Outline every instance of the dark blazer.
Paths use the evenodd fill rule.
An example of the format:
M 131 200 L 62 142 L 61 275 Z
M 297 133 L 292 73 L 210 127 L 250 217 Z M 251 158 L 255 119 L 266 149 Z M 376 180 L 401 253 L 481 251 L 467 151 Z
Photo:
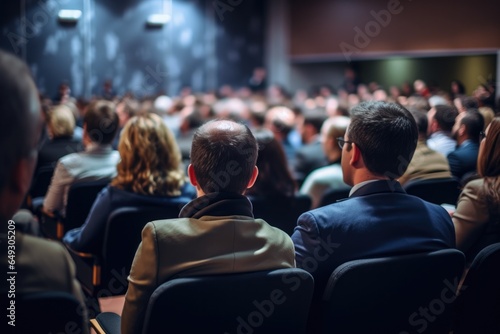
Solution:
M 460 179 L 467 173 L 472 172 L 476 170 L 478 154 L 479 150 L 479 144 L 466 139 L 457 149 L 449 153 L 447 157 L 452 175 Z
M 310 144 L 305 145 L 298 149 L 297 154 L 296 152 L 294 171 L 295 175 L 294 176 L 296 180 L 302 181 L 313 171 L 319 168 L 326 166 L 327 162 L 321 143 L 318 140 Z
M 43 145 L 38 154 L 37 168 L 44 166 L 51 166 L 55 168 L 57 161 L 62 157 L 69 154 L 77 152 L 83 151 L 83 144 L 80 140 L 76 140 L 71 137 L 62 137 L 58 138 L 55 138 L 48 142 Z
M 369 183 L 356 190 L 348 199 L 304 213 L 298 218 L 298 224 L 292 236 L 295 247 L 296 261 L 297 267 L 305 269 L 313 275 L 315 282 L 315 301 L 323 292 L 327 281 L 333 270 L 341 264 L 350 260 L 426 252 L 455 247 L 455 231 L 450 216 L 444 208 L 407 194 L 397 181 L 382 180 Z

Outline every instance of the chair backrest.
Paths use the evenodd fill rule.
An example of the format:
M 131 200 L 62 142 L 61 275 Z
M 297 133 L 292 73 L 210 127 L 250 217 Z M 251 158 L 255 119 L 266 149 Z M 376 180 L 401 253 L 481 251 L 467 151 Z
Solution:
M 79 182 L 74 184 L 69 188 L 66 210 L 66 215 L 64 221 L 64 231 L 79 227 L 83 225 L 98 194 L 103 188 L 109 184 L 110 179 L 100 179 L 102 180 Z
M 327 191 L 323 194 L 319 205 L 320 207 L 328 205 L 334 203 L 339 200 L 341 199 L 348 198 L 351 188 L 345 189 L 346 188 L 342 189 L 332 189 Z
M 311 200 L 309 196 L 305 195 L 298 195 L 294 197 L 250 197 L 253 207 L 254 217 L 263 219 L 264 220 L 271 225 L 280 229 L 291 235 L 297 223 L 298 217 L 303 213 L 311 209 Z
M 458 334 L 467 333 L 500 333 L 500 243 L 496 243 L 485 248 L 476 256 L 469 270 L 462 286 L 461 293 L 457 299 L 455 327 L 454 333 Z
M 171 333 L 305 333 L 308 313 L 313 292 L 314 284 L 312 276 L 304 270 L 293 268 L 258 272 L 195 277 L 191 278 L 179 278 L 168 281 L 159 286 L 150 299 L 145 320 L 143 334 Z
M 32 198 L 41 197 L 45 196 L 51 181 L 54 171 L 54 166 L 41 166 L 36 172 L 33 178 L 29 194 Z
M 443 178 L 442 179 L 412 180 L 404 185 L 404 189 L 408 194 L 416 196 L 429 202 L 440 205 L 444 203 L 456 205 L 456 204 L 461 191 L 461 184 L 456 178 Z
M 67 333 L 68 331 L 76 333 L 85 333 L 89 331 L 82 326 L 88 326 L 82 314 L 82 307 L 77 299 L 72 295 L 66 292 L 58 291 L 45 291 L 32 293 L 16 294 L 15 303 L 15 327 L 13 327 L 16 333 Z M 10 321 L 8 317 L 5 321 Z
M 119 277 L 122 284 L 114 284 L 113 291 L 109 291 L 113 295 L 125 294 L 128 286 L 126 278 L 130 271 L 132 262 L 138 247 L 141 241 L 141 233 L 144 227 L 148 222 L 161 219 L 177 218 L 180 210 L 188 201 L 184 199 L 179 199 L 178 201 L 174 200 L 171 203 L 160 206 L 126 207 L 114 210 L 108 218 L 103 247 L 101 263 L 101 286 L 106 287 L 110 281 Z
M 460 279 L 464 270 L 465 260 L 463 253 L 455 249 L 448 249 L 434 252 L 390 257 L 358 260 L 347 262 L 336 268 L 330 277 L 323 296 L 322 315 L 323 333 L 447 333 L 451 328 L 454 302 Z

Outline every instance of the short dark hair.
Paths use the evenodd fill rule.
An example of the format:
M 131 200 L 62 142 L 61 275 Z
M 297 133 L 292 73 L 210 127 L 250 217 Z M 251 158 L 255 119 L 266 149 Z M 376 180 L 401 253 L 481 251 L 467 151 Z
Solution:
M 480 133 L 484 128 L 484 118 L 481 114 L 477 109 L 470 109 L 466 111 L 465 116 L 461 120 L 461 124 L 465 125 L 467 134 L 470 140 L 475 142 L 479 142 Z
M 455 119 L 458 115 L 458 111 L 456 107 L 447 105 L 438 105 L 434 107 L 436 111 L 434 118 L 441 129 L 442 130 L 450 133 L 452 129 L 455 122 Z
M 119 120 L 113 103 L 105 100 L 99 100 L 90 104 L 87 111 L 84 116 L 83 122 L 86 127 L 86 130 L 92 142 L 102 144 L 110 144 L 113 140 L 118 129 L 119 124 Z
M 250 130 L 247 126 L 232 121 L 224 120 L 213 120 L 198 128 L 194 135 L 191 150 L 191 162 L 199 185 L 205 194 L 219 192 L 229 192 L 241 194 L 245 191 L 250 180 L 256 163 L 258 152 L 258 146 L 255 138 Z
M 347 132 L 349 139 L 359 147 L 362 157 L 367 169 L 376 175 L 387 176 L 392 179 L 396 179 L 403 175 L 406 170 L 408 165 L 412 158 L 418 141 L 418 132 L 416 123 L 409 111 L 400 105 L 394 103 L 380 102 L 363 102 L 352 109 L 351 114 L 351 122 Z
M 416 122 L 417 127 L 419 135 L 420 134 L 427 135 L 428 125 L 428 119 L 426 113 L 420 110 L 416 109 L 409 108 L 408 110 L 409 110 Z
M 0 189 L 4 188 L 8 181 L 13 168 L 18 161 L 29 156 L 36 147 L 39 138 L 36 139 L 37 129 L 41 128 L 40 113 L 40 104 L 36 87 L 31 76 L 29 69 L 20 59 L 11 54 L 0 50 L 0 162 Z
M 324 122 L 327 118 L 327 115 L 318 111 L 313 111 L 315 112 L 309 112 L 304 114 L 304 125 L 308 124 L 312 126 L 316 130 L 317 134 L 321 132 L 321 128 Z
M 479 108 L 479 105 L 477 99 L 471 96 L 463 96 L 459 99 L 461 100 L 462 108 L 465 110 L 475 109 Z

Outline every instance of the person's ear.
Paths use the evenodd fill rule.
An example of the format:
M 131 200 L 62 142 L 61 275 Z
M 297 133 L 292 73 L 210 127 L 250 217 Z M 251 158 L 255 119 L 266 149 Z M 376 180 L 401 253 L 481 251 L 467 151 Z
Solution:
M 251 178 L 250 179 L 247 186 L 247 189 L 252 187 L 254 184 L 258 176 L 259 171 L 257 166 L 254 166 L 254 167 Z
M 355 143 L 351 143 L 351 155 L 349 163 L 354 167 L 356 167 L 362 159 L 361 154 L 361 152 L 358 147 Z
M 191 184 L 195 187 L 199 186 L 198 185 L 197 179 L 195 173 L 194 168 L 191 163 L 190 165 L 189 163 L 188 170 L 188 176 Z
M 459 128 L 458 133 L 460 137 L 464 136 L 466 132 L 466 125 L 462 124 L 461 124 Z

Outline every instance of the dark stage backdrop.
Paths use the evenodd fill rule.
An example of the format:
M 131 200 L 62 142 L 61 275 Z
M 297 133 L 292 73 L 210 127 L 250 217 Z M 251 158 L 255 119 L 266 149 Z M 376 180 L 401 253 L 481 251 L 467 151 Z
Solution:
M 29 63 L 40 90 L 48 96 L 54 96 L 61 81 L 69 82 L 73 97 L 97 95 L 101 93 L 104 81 L 111 80 L 116 93 L 121 94 L 130 91 L 139 96 L 149 95 L 163 92 L 170 95 L 178 94 L 183 87 L 189 86 L 195 91 L 213 90 L 226 83 L 238 87 L 246 84 L 254 67 L 262 66 L 264 61 L 265 1 L 261 0 L 244 1 L 166 0 L 24 0 L 20 1 L 3 1 L 0 5 L 0 48 L 17 54 Z M 65 24 L 58 22 L 57 14 L 60 9 L 80 9 L 83 15 L 76 24 Z M 165 11 L 170 12 L 172 19 L 168 24 L 160 28 L 148 27 L 146 23 L 148 15 Z

